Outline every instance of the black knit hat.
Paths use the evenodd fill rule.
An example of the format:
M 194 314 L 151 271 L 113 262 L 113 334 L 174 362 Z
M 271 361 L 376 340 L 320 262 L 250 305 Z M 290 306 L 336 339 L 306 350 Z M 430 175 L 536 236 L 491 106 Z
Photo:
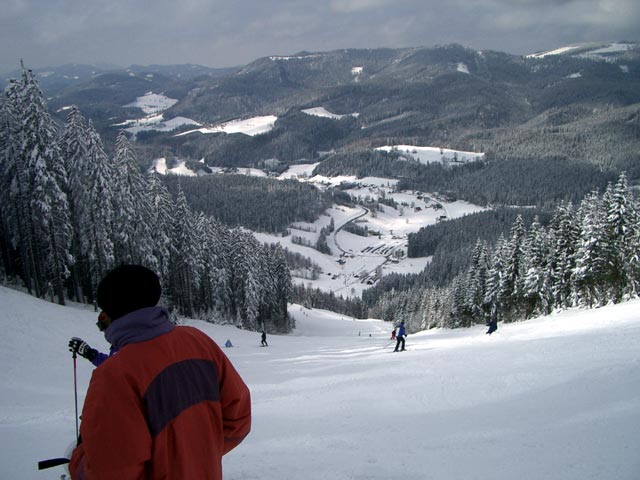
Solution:
M 99 284 L 97 291 L 97 304 L 113 321 L 136 310 L 157 305 L 161 295 L 161 288 L 159 280 L 156 274 L 148 268 L 138 265 L 122 265 L 110 271 Z

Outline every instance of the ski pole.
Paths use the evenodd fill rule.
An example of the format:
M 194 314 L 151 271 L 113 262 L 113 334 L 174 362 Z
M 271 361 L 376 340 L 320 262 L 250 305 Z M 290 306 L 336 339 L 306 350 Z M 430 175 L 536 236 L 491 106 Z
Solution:
M 75 414 L 76 442 L 77 445 L 79 442 L 78 409 L 77 392 L 77 355 L 74 350 L 72 354 L 73 362 L 74 392 Z M 62 458 L 56 458 L 44 460 L 38 462 L 38 469 L 41 470 L 47 469 L 61 465 L 69 463 L 71 459 L 60 457 Z
M 77 383 L 77 369 L 76 363 L 77 355 L 74 349 L 72 356 L 73 360 L 74 391 L 75 411 L 75 418 L 76 440 L 76 444 L 79 444 L 79 436 L 78 413 L 78 406 Z

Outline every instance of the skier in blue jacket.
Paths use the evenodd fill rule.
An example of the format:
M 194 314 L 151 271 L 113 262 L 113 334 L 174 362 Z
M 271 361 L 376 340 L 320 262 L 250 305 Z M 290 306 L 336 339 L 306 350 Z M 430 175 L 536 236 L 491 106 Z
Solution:
M 396 341 L 397 339 L 396 346 L 394 352 L 403 351 L 405 350 L 405 337 L 406 335 L 404 323 L 402 321 L 398 327 L 396 335 Z

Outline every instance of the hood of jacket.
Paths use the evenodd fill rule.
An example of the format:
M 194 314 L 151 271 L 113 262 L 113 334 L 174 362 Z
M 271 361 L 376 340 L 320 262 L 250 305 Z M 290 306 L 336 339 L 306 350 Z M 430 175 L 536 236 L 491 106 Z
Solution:
M 165 308 L 156 306 L 143 308 L 129 313 L 112 322 L 105 331 L 105 337 L 112 347 L 112 351 L 117 351 L 128 344 L 142 342 L 153 339 L 158 336 L 172 331 L 174 327 L 170 320 L 169 312 Z

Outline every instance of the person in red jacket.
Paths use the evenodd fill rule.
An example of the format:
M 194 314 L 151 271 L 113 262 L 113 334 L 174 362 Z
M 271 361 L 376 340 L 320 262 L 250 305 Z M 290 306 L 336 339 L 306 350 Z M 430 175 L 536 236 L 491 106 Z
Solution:
M 106 338 L 112 346 L 111 355 L 94 370 L 83 407 L 79 444 L 72 454 L 70 469 L 72 479 L 83 480 L 185 479 L 222 480 L 222 456 L 238 445 L 251 430 L 251 407 L 249 390 L 225 354 L 207 335 L 192 327 L 172 325 L 167 310 L 157 306 L 161 293 L 158 277 L 149 269 L 136 265 L 124 265 L 109 272 L 98 286 L 97 297 Z

